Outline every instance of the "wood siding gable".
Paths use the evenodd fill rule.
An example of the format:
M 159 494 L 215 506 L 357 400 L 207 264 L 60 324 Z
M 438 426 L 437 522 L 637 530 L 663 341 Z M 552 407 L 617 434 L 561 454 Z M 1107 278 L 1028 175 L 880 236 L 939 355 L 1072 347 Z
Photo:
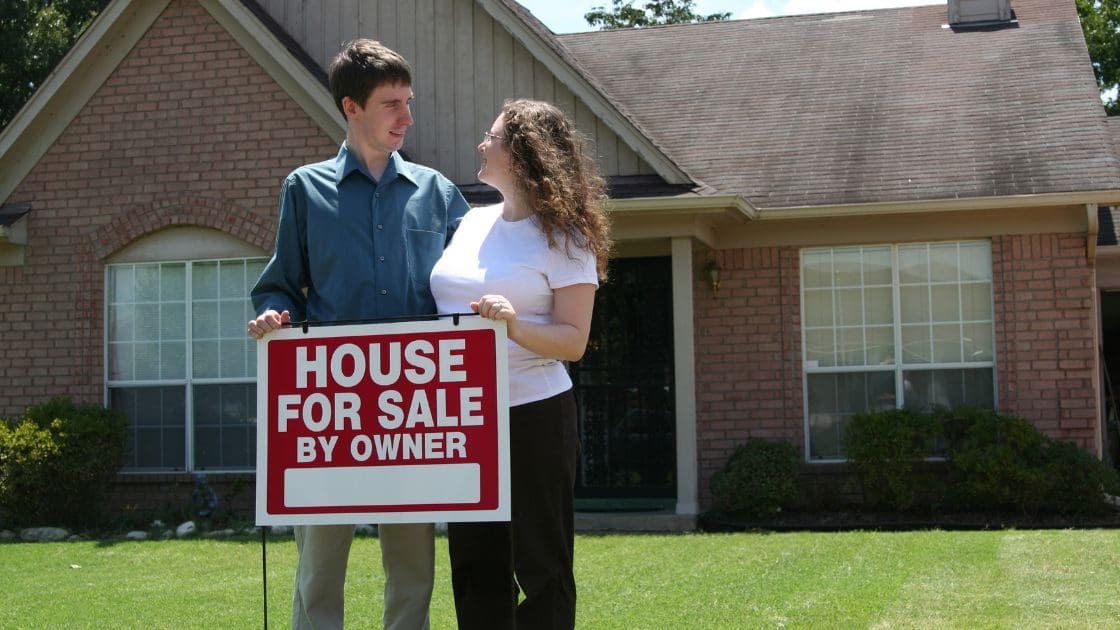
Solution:
M 478 165 L 476 148 L 483 130 L 488 129 L 505 99 L 523 97 L 551 101 L 569 114 L 588 138 L 606 176 L 654 175 L 659 173 L 586 102 L 491 14 L 505 8 L 497 2 L 490 9 L 475 0 L 257 0 L 261 7 L 323 68 L 346 41 L 360 37 L 376 39 L 404 55 L 413 67 L 415 100 L 412 111 L 416 121 L 403 149 L 412 160 L 438 169 L 459 185 L 475 184 Z M 672 169 L 661 167 L 662 177 Z M 630 128 L 631 136 L 642 135 Z

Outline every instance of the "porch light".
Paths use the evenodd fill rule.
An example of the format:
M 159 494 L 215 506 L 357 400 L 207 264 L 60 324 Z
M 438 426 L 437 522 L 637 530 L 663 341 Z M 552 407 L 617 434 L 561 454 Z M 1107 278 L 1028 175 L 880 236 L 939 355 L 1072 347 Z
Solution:
M 714 260 L 709 259 L 703 270 L 706 278 L 711 288 L 713 297 L 718 297 L 718 291 L 720 287 L 722 270 Z

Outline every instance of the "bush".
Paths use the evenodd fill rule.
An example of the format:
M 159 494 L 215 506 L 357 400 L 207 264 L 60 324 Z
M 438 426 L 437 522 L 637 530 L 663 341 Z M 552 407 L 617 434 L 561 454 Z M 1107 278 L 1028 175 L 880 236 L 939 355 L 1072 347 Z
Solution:
M 958 506 L 967 509 L 1014 511 L 1026 514 L 1037 514 L 1046 503 L 1049 483 L 1045 464 L 1048 439 L 1026 420 L 1013 415 L 998 414 L 995 410 L 964 408 L 953 410 L 939 409 L 934 412 L 944 425 L 949 444 L 948 460 L 951 483 Z
M 123 415 L 96 405 L 78 405 L 65 398 L 57 398 L 44 404 L 28 408 L 20 422 L 0 422 L 0 506 L 6 521 L 13 525 L 56 525 L 78 528 L 98 523 L 101 517 L 101 502 L 108 484 L 121 466 L 127 439 L 127 420 Z
M 849 422 L 844 438 L 849 464 L 863 488 L 866 501 L 872 507 L 903 511 L 910 509 L 919 490 L 933 491 L 934 477 L 915 466 L 934 453 L 935 441 L 940 435 L 940 425 L 931 415 L 907 409 L 872 410 L 855 416 Z
M 1120 473 L 1072 442 L 1050 439 L 1022 417 L 981 408 L 936 408 L 928 412 L 905 409 L 874 410 L 853 417 L 844 436 L 849 468 L 862 487 L 866 506 L 901 511 L 948 509 L 1023 515 L 1092 515 L 1116 512 L 1109 496 L 1120 497 Z M 788 444 L 749 439 L 711 479 L 713 517 L 765 517 L 795 504 L 799 463 L 796 450 Z
M 1028 515 L 1047 514 L 1100 514 L 1111 510 L 1104 493 L 1120 494 L 1120 475 L 1074 443 L 1053 440 L 1039 432 L 1031 423 L 1020 417 L 980 408 L 935 409 L 928 413 L 906 410 L 873 411 L 853 417 L 845 437 L 850 466 L 862 484 L 869 505 L 897 510 L 911 509 L 919 492 L 925 492 L 936 503 L 942 492 L 941 480 L 917 465 L 934 453 L 939 438 L 943 438 L 949 492 L 953 508 L 991 512 L 1015 512 Z
M 713 510 L 719 513 L 758 517 L 774 514 L 793 504 L 797 497 L 797 483 L 799 464 L 798 451 L 788 442 L 772 441 L 752 438 L 736 449 L 723 468 L 713 475 L 711 486 L 713 497 Z
M 1070 442 L 1050 440 L 1044 454 L 1044 475 L 1048 482 L 1041 506 L 1041 511 L 1062 514 L 1101 514 L 1109 512 L 1112 508 L 1106 501 L 1102 491 L 1115 495 L 1120 495 L 1120 479 L 1115 470 L 1104 465 L 1092 455 Z

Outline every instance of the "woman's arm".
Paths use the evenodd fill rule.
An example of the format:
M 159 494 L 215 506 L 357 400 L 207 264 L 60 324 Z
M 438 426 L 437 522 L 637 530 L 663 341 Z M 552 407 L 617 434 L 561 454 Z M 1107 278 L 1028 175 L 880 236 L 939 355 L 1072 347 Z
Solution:
M 577 361 L 584 355 L 589 335 L 596 287 L 592 284 L 577 284 L 554 290 L 553 324 L 540 324 L 519 320 L 513 307 L 505 297 L 500 295 L 486 295 L 471 304 L 471 308 L 482 316 L 490 319 L 507 321 L 508 337 L 522 347 L 538 355 L 569 361 Z

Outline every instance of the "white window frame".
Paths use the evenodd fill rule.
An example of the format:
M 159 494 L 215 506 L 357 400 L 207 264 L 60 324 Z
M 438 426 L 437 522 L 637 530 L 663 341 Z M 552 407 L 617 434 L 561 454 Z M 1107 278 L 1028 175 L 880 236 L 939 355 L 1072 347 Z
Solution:
M 991 294 L 992 358 L 988 361 L 933 362 L 925 363 L 907 363 L 903 362 L 902 315 L 899 248 L 913 246 L 984 244 L 991 248 L 991 240 L 960 240 L 889 243 L 801 248 L 799 255 L 799 289 L 803 408 L 804 456 L 807 463 L 832 464 L 848 461 L 846 457 L 831 457 L 813 458 L 811 448 L 809 378 L 811 374 L 827 374 L 893 372 L 895 389 L 895 408 L 904 408 L 905 401 L 904 373 L 914 371 L 932 371 L 986 369 L 992 370 L 992 408 L 998 408 L 997 340 L 995 326 L 995 277 L 990 278 Z M 890 248 L 891 278 L 892 321 L 894 352 L 893 362 L 889 364 L 814 366 L 808 359 L 805 287 L 805 257 L 807 253 L 826 251 L 878 249 Z M 833 312 L 833 330 L 840 330 Z M 981 323 L 977 320 L 961 321 L 957 324 Z M 959 280 L 955 282 L 929 283 L 962 285 Z M 861 289 L 867 287 L 861 278 Z
M 211 263 L 266 263 L 268 259 L 264 256 L 243 254 L 216 258 L 161 260 L 124 260 L 120 262 L 108 262 L 103 269 L 103 294 L 105 298 L 103 306 L 103 399 L 106 407 L 111 406 L 111 390 L 118 388 L 163 387 L 184 387 L 184 468 L 122 468 L 122 474 L 147 474 L 171 472 L 194 472 L 199 470 L 195 461 L 195 451 L 194 386 L 241 384 L 256 384 L 255 367 L 249 366 L 251 376 L 194 378 L 193 327 L 193 275 L 195 265 Z M 112 380 L 110 360 L 110 277 L 112 268 L 128 266 L 173 265 L 184 264 L 185 301 L 184 328 L 185 359 L 184 372 L 185 378 L 161 380 L 144 379 L 140 380 Z M 255 462 L 248 462 L 245 467 L 232 468 L 224 467 L 203 469 L 208 473 L 241 473 L 254 471 Z

